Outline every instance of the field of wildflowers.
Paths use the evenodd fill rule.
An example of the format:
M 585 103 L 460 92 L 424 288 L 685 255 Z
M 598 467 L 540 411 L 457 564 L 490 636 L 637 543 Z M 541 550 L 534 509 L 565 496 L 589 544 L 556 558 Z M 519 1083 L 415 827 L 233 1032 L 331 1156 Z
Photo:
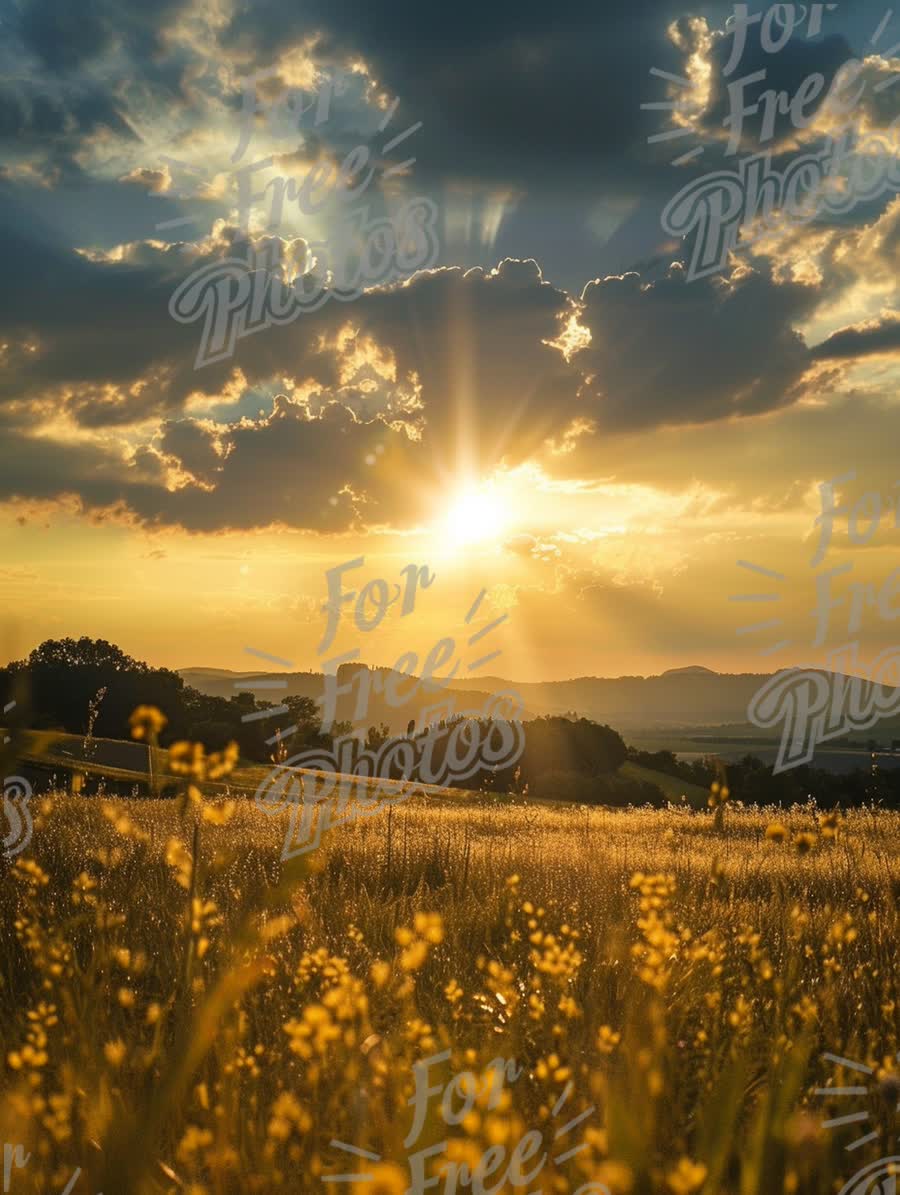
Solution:
M 897 1153 L 899 815 L 873 809 L 823 816 L 810 807 L 791 810 L 631 811 L 414 799 L 384 815 L 337 827 L 314 854 L 282 864 L 283 824 L 243 799 L 205 799 L 200 781 L 226 775 L 234 760 L 178 747 L 170 763 L 185 785 L 181 800 L 104 800 L 59 793 L 37 802 L 31 848 L 1 871 L 0 1019 L 3 1044 L 0 1142 L 23 1146 L 6 1154 L 10 1192 L 138 1193 L 351 1192 L 386 1195 L 412 1190 L 568 1193 L 608 1190 L 616 1195 L 823 1195 L 874 1160 Z M 435 1090 L 464 1072 L 489 1077 L 492 1059 L 514 1060 L 522 1073 L 492 1095 L 489 1079 L 456 1087 L 465 1114 L 448 1119 L 436 1094 L 410 1146 L 416 1061 L 446 1052 Z M 528 1183 L 508 1158 L 531 1130 L 546 1142 L 545 1161 Z M 430 1147 L 427 1185 L 413 1186 L 410 1154 Z M 830 1129 L 822 1121 L 867 1113 Z

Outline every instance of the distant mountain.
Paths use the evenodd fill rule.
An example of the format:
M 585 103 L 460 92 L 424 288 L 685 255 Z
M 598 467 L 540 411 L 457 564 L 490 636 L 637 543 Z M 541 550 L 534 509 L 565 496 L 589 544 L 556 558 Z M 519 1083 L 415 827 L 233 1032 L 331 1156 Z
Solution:
M 422 715 L 427 714 L 427 721 L 432 723 L 459 713 L 491 710 L 495 694 L 511 688 L 507 682 L 500 681 L 490 687 L 479 679 L 480 688 L 475 689 L 468 685 L 445 686 L 413 676 L 404 676 L 388 668 L 371 669 L 363 664 L 342 664 L 338 676 L 338 685 L 352 686 L 351 691 L 338 697 L 335 716 L 337 721 L 348 721 L 356 726 L 387 725 L 391 734 L 404 733 L 412 720 L 421 724 Z M 186 684 L 206 694 L 226 698 L 233 697 L 242 691 L 253 693 L 257 700 L 267 700 L 276 705 L 287 696 L 306 696 L 318 700 L 325 694 L 324 675 L 316 672 L 235 672 L 205 667 L 178 670 Z M 522 715 L 529 719 L 544 711 L 527 706 Z M 389 695 L 400 702 L 395 704 L 388 700 Z
M 322 693 L 322 673 L 304 672 L 295 673 L 255 671 L 239 671 L 201 667 L 194 667 L 178 670 L 187 685 L 209 695 L 230 698 L 242 690 L 258 693 L 261 697 L 266 695 L 264 689 L 254 690 L 254 682 L 265 681 L 286 680 L 286 686 L 272 690 L 270 701 L 286 695 L 317 696 Z
M 484 708 L 491 695 L 513 691 L 524 704 L 526 716 L 576 714 L 609 725 L 622 732 L 695 730 L 699 728 L 728 728 L 739 733 L 761 734 L 747 719 L 747 708 L 753 696 L 773 674 L 722 674 L 701 666 L 673 669 L 656 676 L 627 676 L 615 678 L 581 677 L 563 681 L 521 683 L 494 676 L 478 678 L 478 690 L 471 688 L 472 681 L 451 681 L 446 690 L 432 683 L 423 685 L 415 700 L 396 708 L 388 703 L 383 693 L 391 669 L 371 669 L 356 664 L 342 666 L 341 684 L 354 672 L 368 673 L 371 693 L 366 724 L 386 723 L 392 732 L 402 731 L 423 710 L 447 702 L 449 689 L 454 694 L 457 710 Z M 204 692 L 229 697 L 243 688 L 276 703 L 282 696 L 297 694 L 320 698 L 324 686 L 322 673 L 243 673 L 198 668 L 181 670 L 185 682 Z M 337 717 L 354 722 L 355 695 L 363 681 L 358 680 L 353 695 L 340 699 Z M 287 682 L 281 689 L 254 688 L 254 682 L 277 680 Z M 880 720 L 879 727 L 887 729 L 900 724 L 900 717 Z M 396 678 L 408 689 L 415 678 Z
M 528 707 L 543 713 L 560 714 L 572 711 L 622 730 L 641 729 L 667 729 L 745 723 L 747 707 L 753 695 L 768 678 L 766 674 L 721 674 L 699 666 L 668 670 L 657 676 L 626 676 L 615 678 L 582 677 L 564 681 L 512 684 Z M 481 682 L 492 689 L 507 687 L 511 684 L 496 677 Z
M 713 676 L 718 675 L 712 670 L 702 666 L 688 666 L 681 668 L 668 670 L 660 675 L 665 676 L 704 675 Z

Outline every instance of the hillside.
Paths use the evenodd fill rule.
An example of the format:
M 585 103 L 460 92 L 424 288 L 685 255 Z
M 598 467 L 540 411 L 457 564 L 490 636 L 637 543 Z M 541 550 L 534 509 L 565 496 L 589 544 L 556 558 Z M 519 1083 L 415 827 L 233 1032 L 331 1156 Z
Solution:
M 393 673 L 402 700 L 399 705 L 390 704 L 386 695 L 387 681 L 393 670 L 385 668 L 370 669 L 363 665 L 343 665 L 339 672 L 339 684 L 348 686 L 355 675 L 361 678 L 354 681 L 352 690 L 338 698 L 336 710 L 336 720 L 357 723 L 361 720 L 357 712 L 358 695 L 368 681 L 365 721 L 367 725 L 386 725 L 392 734 L 404 734 L 410 721 L 419 721 L 424 714 L 430 722 L 456 714 L 490 709 L 495 695 L 513 688 L 508 682 L 499 681 L 476 689 L 464 684 L 445 685 Z M 217 669 L 191 668 L 178 671 L 186 684 L 208 695 L 229 698 L 243 691 L 253 693 L 258 700 L 266 700 L 276 704 L 291 695 L 320 699 L 325 691 L 323 673 L 303 672 L 231 672 Z M 529 719 L 547 711 L 533 707 L 527 702 L 522 716 Z
M 79 775 L 92 791 L 98 786 L 110 793 L 150 795 L 153 781 L 148 770 L 150 750 L 146 744 L 50 732 L 23 732 L 18 749 L 18 768 L 41 791 L 49 786 L 71 789 L 73 776 Z M 514 794 L 488 793 L 416 782 L 410 783 L 383 778 L 330 776 L 308 768 L 293 768 L 288 770 L 307 782 L 335 787 L 343 783 L 359 799 L 405 800 L 409 795 L 452 803 L 502 804 L 516 801 Z M 204 795 L 211 798 L 234 795 L 251 798 L 268 788 L 267 800 L 279 799 L 278 783 L 268 784 L 273 774 L 273 767 L 241 760 L 227 781 L 199 783 Z M 685 803 L 697 810 L 706 809 L 707 792 L 701 787 L 627 760 L 618 771 L 621 776 L 654 784 L 672 803 Z M 174 778 L 167 772 L 168 752 L 159 748 L 152 754 L 157 792 L 170 793 Z M 553 796 L 546 799 L 530 797 L 530 805 L 557 805 Z
M 447 687 L 454 693 L 458 709 L 482 708 L 490 694 L 514 691 L 523 701 L 527 716 L 574 713 L 625 732 L 644 731 L 672 732 L 715 728 L 739 738 L 759 737 L 761 732 L 747 721 L 747 708 L 754 694 L 775 674 L 768 673 L 725 674 L 695 665 L 668 671 L 656 676 L 582 677 L 561 681 L 522 683 L 496 676 L 479 678 L 480 690 L 472 690 L 468 682 L 452 680 Z M 323 691 L 323 674 L 310 672 L 286 673 L 232 672 L 216 669 L 190 668 L 179 672 L 187 683 L 205 693 L 231 697 L 243 687 L 276 702 L 281 695 L 302 695 L 319 698 Z M 386 722 L 392 732 L 405 729 L 408 721 L 430 705 L 437 705 L 446 699 L 446 692 L 437 686 L 424 686 L 431 697 L 393 709 L 378 692 L 390 670 L 374 668 L 369 723 Z M 900 716 L 878 722 L 881 734 L 899 731 Z M 338 706 L 338 717 L 352 720 L 353 698 L 344 698 Z M 254 683 L 276 680 L 285 682 L 284 687 L 266 692 L 265 688 L 253 689 Z

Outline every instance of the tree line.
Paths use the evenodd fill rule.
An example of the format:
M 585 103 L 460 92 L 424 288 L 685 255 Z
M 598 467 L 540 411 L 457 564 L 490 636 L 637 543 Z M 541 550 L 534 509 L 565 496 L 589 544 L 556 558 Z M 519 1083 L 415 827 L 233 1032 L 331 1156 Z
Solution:
M 140 705 L 156 706 L 167 720 L 159 740 L 162 747 L 181 740 L 199 741 L 212 752 L 235 740 L 244 760 L 265 764 L 309 750 L 332 750 L 336 741 L 352 733 L 351 723 L 335 722 L 329 734 L 322 731 L 318 704 L 309 696 L 290 696 L 277 700 L 284 713 L 247 721 L 247 715 L 274 709 L 276 704 L 241 690 L 229 698 L 207 695 L 186 684 L 179 673 L 135 659 L 111 642 L 84 637 L 44 641 L 24 659 L 0 668 L 0 691 L 4 703 L 23 693 L 28 706 L 22 717 L 30 727 L 118 740 L 130 738 L 130 715 Z M 654 787 L 616 775 L 627 756 L 627 747 L 617 731 L 582 718 L 547 716 L 523 722 L 525 751 L 513 767 L 482 769 L 461 784 L 467 788 L 499 792 L 517 792 L 595 803 L 661 802 L 662 794 Z M 386 726 L 370 727 L 360 749 L 377 750 L 389 736 Z M 276 750 L 270 741 L 277 731 L 289 730 Z M 439 758 L 447 740 L 442 734 L 432 755 Z
M 809 765 L 803 765 L 778 773 L 758 758 L 749 753 L 726 766 L 727 780 L 731 799 L 747 805 L 771 805 L 785 808 L 806 803 L 811 797 L 821 809 L 879 804 L 887 808 L 900 808 L 900 767 L 879 767 L 877 762 L 846 772 L 837 772 Z M 628 755 L 633 762 L 707 789 L 715 779 L 721 779 L 722 765 L 714 756 L 707 756 L 691 761 L 679 760 L 674 752 L 666 750 L 650 752 L 629 748 Z
M 0 669 L 0 698 L 3 704 L 16 700 L 18 721 L 31 727 L 111 739 L 129 739 L 131 712 L 140 705 L 158 706 L 168 720 L 160 739 L 162 747 L 179 740 L 198 741 L 212 752 L 235 740 L 245 761 L 267 764 L 278 755 L 270 740 L 277 731 L 288 731 L 280 747 L 282 757 L 316 749 L 327 751 L 353 731 L 350 723 L 335 722 L 329 734 L 322 731 L 318 703 L 307 695 L 278 698 L 285 711 L 252 721 L 246 716 L 274 709 L 276 704 L 241 690 L 228 698 L 205 694 L 186 684 L 178 673 L 137 660 L 106 640 L 84 637 L 46 640 L 24 658 Z M 662 804 L 666 801 L 658 786 L 620 774 L 625 759 L 707 789 L 723 767 L 713 756 L 686 762 L 670 751 L 646 752 L 627 747 L 615 729 L 570 714 L 540 717 L 523 722 L 525 749 L 515 766 L 481 770 L 461 783 L 462 787 L 601 805 Z M 814 798 L 821 808 L 877 803 L 900 808 L 900 769 L 871 766 L 840 774 L 807 765 L 774 775 L 772 768 L 750 754 L 726 767 L 731 799 L 748 804 L 791 806 Z M 390 737 L 386 726 L 371 726 L 360 748 L 375 751 Z M 438 759 L 444 747 L 441 737 L 434 753 Z

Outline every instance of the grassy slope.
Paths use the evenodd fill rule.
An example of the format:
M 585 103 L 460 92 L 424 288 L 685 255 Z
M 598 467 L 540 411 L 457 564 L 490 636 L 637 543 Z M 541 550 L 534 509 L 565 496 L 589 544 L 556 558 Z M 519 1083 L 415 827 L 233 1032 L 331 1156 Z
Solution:
M 863 810 L 849 814 L 836 843 L 822 842 L 809 809 L 779 815 L 791 832 L 811 831 L 816 840 L 809 854 L 764 839 L 770 813 L 729 811 L 723 834 L 712 833 L 712 818 L 683 811 L 586 811 L 569 807 L 457 809 L 421 802 L 334 829 L 292 895 L 276 893 L 285 820 L 241 801 L 230 825 L 193 827 L 194 811 L 182 820 L 175 802 L 88 800 L 61 795 L 36 818 L 31 854 L 48 879 L 0 877 L 0 1021 L 5 1049 L 19 1049 L 34 1028 L 28 1010 L 52 1004 L 56 1019 L 46 1027 L 46 1062 L 33 1077 L 8 1067 L 0 1075 L 0 1134 L 33 1154 L 23 1192 L 56 1191 L 78 1165 L 84 1191 L 320 1192 L 320 1173 L 344 1172 L 355 1164 L 330 1144 L 335 1139 L 381 1154 L 397 1166 L 377 1189 L 399 1193 L 410 1184 L 405 1139 L 414 1061 L 450 1047 L 455 1073 L 503 1054 L 524 1066 L 510 1092 L 513 1140 L 542 1125 L 552 1148 L 553 1128 L 587 1113 L 565 1145 L 589 1144 L 586 1152 L 549 1166 L 541 1189 L 571 1195 L 592 1179 L 618 1195 L 667 1195 L 690 1188 L 668 1181 L 683 1157 L 707 1167 L 704 1195 L 793 1191 L 797 1195 L 826 1195 L 866 1163 L 892 1152 L 883 1120 L 873 1121 L 880 1136 L 851 1156 L 844 1149 L 863 1129 L 817 1130 L 819 1120 L 848 1110 L 812 1095 L 823 1082 L 861 1081 L 821 1060 L 822 1050 L 875 1065 L 898 1049 L 897 904 L 894 896 L 900 815 Z M 417 1145 L 451 1135 L 482 1156 L 498 1127 L 482 1117 L 449 1132 L 436 1117 Z M 52 1136 L 29 1110 L 29 1099 L 60 1094 L 72 1101 L 71 1135 Z M 440 917 L 443 931 L 420 949 L 395 934 L 423 911 Z M 265 914 L 270 937 L 259 949 L 240 934 L 244 911 L 274 900 Z M 197 931 L 191 938 L 187 888 L 192 842 L 197 852 Z M 549 1117 L 568 1079 L 543 1061 L 555 1054 L 572 1075 L 573 1094 L 555 1123 Z M 646 908 L 628 880 L 655 872 Z M 236 976 L 215 1005 L 216 976 Z
M 148 748 L 143 744 L 96 738 L 86 750 L 84 736 L 62 733 L 25 731 L 17 753 L 19 759 L 47 768 L 71 769 L 87 775 L 143 785 L 147 785 L 148 777 L 146 767 Z M 227 782 L 207 782 L 201 787 L 209 795 L 232 793 L 252 795 L 273 771 L 273 766 L 241 761 Z M 415 792 L 431 796 L 458 798 L 468 796 L 481 796 L 464 789 L 420 784 L 412 787 Z M 173 779 L 166 771 L 168 755 L 167 750 L 157 750 L 154 755 L 156 774 L 169 783 Z M 405 789 L 402 781 L 381 780 L 377 784 L 384 790 L 400 793 Z M 310 769 L 291 769 L 305 777 L 330 780 L 331 775 Z M 354 777 L 354 783 L 370 793 L 376 790 L 376 781 Z
M 707 808 L 708 791 L 696 785 L 664 773 L 627 761 L 620 769 L 620 774 L 633 779 L 646 781 L 655 784 L 671 802 L 681 803 L 682 794 L 691 807 L 698 810 Z
M 25 732 L 19 754 L 21 759 L 45 766 L 76 769 L 88 775 L 105 776 L 112 780 L 144 784 L 147 780 L 146 766 L 147 748 L 142 744 L 95 738 L 86 753 L 83 736 L 60 733 Z M 671 802 L 680 803 L 683 794 L 692 808 L 701 809 L 706 807 L 707 792 L 701 788 L 648 768 L 627 761 L 619 771 L 623 776 L 654 783 Z M 272 767 L 242 761 L 227 785 L 210 783 L 203 787 L 210 795 L 227 791 L 253 794 L 272 771 Z M 417 785 L 414 790 L 434 797 L 449 797 L 457 800 L 482 796 L 468 790 L 430 785 Z M 155 759 L 157 775 L 165 775 L 167 752 L 158 750 Z M 383 789 L 393 792 L 403 791 L 401 782 L 382 781 Z M 302 775 L 322 778 L 322 773 L 297 768 Z M 358 781 L 370 793 L 375 782 Z

